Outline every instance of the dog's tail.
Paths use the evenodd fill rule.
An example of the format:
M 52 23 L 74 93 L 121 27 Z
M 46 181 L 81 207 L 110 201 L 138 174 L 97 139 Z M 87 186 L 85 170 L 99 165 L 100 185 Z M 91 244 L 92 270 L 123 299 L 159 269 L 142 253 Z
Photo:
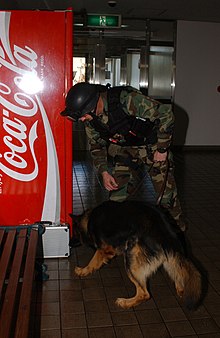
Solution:
M 200 273 L 193 264 L 193 263 L 180 254 L 174 254 L 172 255 L 168 255 L 167 259 L 163 265 L 170 277 L 174 282 L 178 296 L 182 298 L 184 305 L 189 309 L 194 309 L 198 306 L 202 291 L 201 280 L 201 275 Z

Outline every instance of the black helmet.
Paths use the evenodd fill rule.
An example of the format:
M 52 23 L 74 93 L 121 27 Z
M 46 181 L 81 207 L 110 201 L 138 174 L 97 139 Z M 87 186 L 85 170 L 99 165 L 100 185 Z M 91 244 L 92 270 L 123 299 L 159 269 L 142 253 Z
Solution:
M 99 95 L 98 85 L 81 82 L 82 83 L 78 83 L 71 88 L 68 93 L 66 99 L 66 109 L 60 113 L 63 116 L 69 116 L 73 118 L 76 122 L 79 118 L 95 109 L 98 101 Z

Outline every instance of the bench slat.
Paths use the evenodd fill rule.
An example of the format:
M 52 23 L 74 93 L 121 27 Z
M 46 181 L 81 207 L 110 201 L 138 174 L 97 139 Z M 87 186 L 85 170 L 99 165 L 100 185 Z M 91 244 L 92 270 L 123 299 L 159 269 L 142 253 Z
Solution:
M 27 229 L 22 229 L 17 236 L 17 240 L 15 253 L 14 258 L 12 265 L 9 279 L 2 309 L 0 320 L 1 324 L 0 331 L 0 337 L 6 338 L 10 337 L 10 332 L 13 316 L 16 298 L 16 294 L 19 281 L 20 273 L 22 262 L 22 260 L 24 253 L 25 244 L 27 236 Z
M 12 230 L 7 234 L 7 238 L 4 246 L 3 251 L 0 262 L 0 296 L 1 298 L 2 290 L 4 283 L 8 266 L 10 259 L 12 248 L 13 246 L 16 233 L 16 230 Z
M 32 229 L 28 243 L 28 246 L 25 266 L 23 280 L 20 300 L 18 314 L 16 327 L 15 334 L 14 338 L 24 338 L 28 336 L 28 332 L 30 316 L 30 308 L 31 304 L 32 288 L 34 276 L 36 252 L 38 240 L 38 232 L 36 229 Z
M 0 229 L 0 246 L 1 248 L 1 244 L 4 236 L 4 231 L 5 233 L 4 229 Z

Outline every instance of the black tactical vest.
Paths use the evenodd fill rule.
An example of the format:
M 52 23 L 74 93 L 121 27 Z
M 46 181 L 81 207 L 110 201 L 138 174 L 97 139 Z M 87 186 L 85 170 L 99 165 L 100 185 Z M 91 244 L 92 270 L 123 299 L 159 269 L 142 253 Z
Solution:
M 123 146 L 137 146 L 149 144 L 153 144 L 157 142 L 157 130 L 159 122 L 159 118 L 153 122 L 148 119 L 140 118 L 126 114 L 120 101 L 120 95 L 122 90 L 125 90 L 131 93 L 134 89 L 132 87 L 126 86 L 119 86 L 117 87 L 107 89 L 108 117 L 108 125 L 104 124 L 94 113 L 93 116 L 93 120 L 89 122 L 93 127 L 93 128 L 99 132 L 101 137 L 108 142 L 114 143 Z

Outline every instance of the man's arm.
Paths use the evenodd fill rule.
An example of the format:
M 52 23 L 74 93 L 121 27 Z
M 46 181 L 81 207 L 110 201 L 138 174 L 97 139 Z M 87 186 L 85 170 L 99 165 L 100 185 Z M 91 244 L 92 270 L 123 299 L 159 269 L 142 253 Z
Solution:
M 165 152 L 170 146 L 172 141 L 174 126 L 174 115 L 172 110 L 170 106 L 162 104 L 158 107 L 158 116 L 160 120 L 160 122 L 157 135 L 158 137 L 157 146 L 157 150 L 161 153 L 165 153 Z
M 107 146 L 106 141 L 100 138 L 100 134 L 91 126 L 90 126 L 88 122 L 85 126 L 85 129 L 88 140 L 89 146 L 89 150 L 91 154 L 94 164 L 99 174 L 102 174 L 103 171 L 107 171 L 108 169 L 107 156 Z
M 104 188 L 109 191 L 116 190 L 118 189 L 118 186 L 113 176 L 108 173 L 107 151 L 107 142 L 100 138 L 100 134 L 91 126 L 90 126 L 88 122 L 85 127 L 86 132 L 89 144 L 89 149 L 95 166 L 98 172 L 102 177 L 103 183 Z

